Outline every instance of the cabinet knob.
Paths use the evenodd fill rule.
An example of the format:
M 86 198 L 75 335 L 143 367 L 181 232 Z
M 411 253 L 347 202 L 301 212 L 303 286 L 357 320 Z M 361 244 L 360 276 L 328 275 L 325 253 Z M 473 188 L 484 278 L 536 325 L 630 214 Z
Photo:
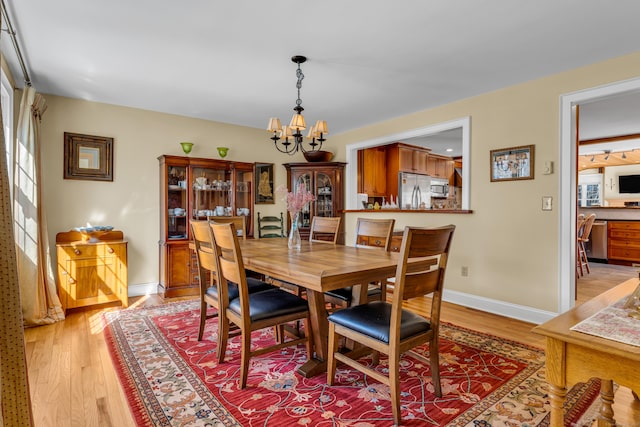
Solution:
M 380 246 L 382 245 L 382 241 L 378 239 L 376 241 L 375 239 L 375 244 L 376 246 Z
M 81 253 L 82 252 L 78 249 L 74 249 L 74 253 L 77 255 L 80 255 Z
M 70 277 L 69 278 L 69 283 L 71 284 L 75 284 L 76 282 L 74 278 Z
M 112 248 L 108 248 L 108 253 L 112 254 L 114 253 L 114 249 Z

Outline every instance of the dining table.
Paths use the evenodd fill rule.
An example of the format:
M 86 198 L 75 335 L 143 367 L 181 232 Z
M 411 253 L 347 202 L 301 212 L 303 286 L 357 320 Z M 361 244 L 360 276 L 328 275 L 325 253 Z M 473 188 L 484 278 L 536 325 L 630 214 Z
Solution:
M 314 350 L 314 356 L 299 368 L 298 372 L 307 378 L 326 372 L 326 364 L 328 349 L 328 315 L 324 298 L 324 293 L 331 290 L 352 286 L 352 304 L 366 303 L 368 284 L 394 276 L 399 259 L 399 253 L 373 249 L 306 241 L 302 242 L 300 249 L 288 249 L 287 238 L 269 238 L 240 240 L 240 245 L 245 269 L 279 280 L 295 284 L 306 289 L 306 293 L 309 306 Z

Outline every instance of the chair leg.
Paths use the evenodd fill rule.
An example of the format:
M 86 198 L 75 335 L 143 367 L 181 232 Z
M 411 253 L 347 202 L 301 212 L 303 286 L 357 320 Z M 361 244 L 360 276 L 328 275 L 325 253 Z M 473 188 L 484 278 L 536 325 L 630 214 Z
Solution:
M 583 241 L 580 242 L 582 257 L 583 255 L 583 262 L 586 269 L 587 274 L 590 274 L 590 269 L 588 259 L 586 254 L 586 250 L 585 245 Z
M 328 344 L 327 373 L 327 384 L 331 386 L 334 384 L 334 379 L 336 371 L 336 361 L 334 353 L 338 350 L 337 348 L 337 344 L 339 337 L 335 330 L 335 325 L 331 322 L 329 322 Z
M 401 425 L 400 397 L 399 370 L 398 368 L 400 364 L 400 355 L 398 351 L 393 351 L 393 349 L 389 355 L 389 380 L 390 394 L 394 423 L 397 426 Z
M 218 316 L 219 318 L 218 338 L 217 343 L 217 353 L 218 364 L 223 363 L 226 354 L 226 350 L 229 333 L 229 320 L 224 316 Z
M 201 300 L 200 311 L 200 320 L 198 336 L 198 341 L 202 341 L 204 329 L 207 317 L 207 308 L 208 304 L 203 300 Z
M 442 397 L 442 391 L 440 378 L 439 355 L 439 343 L 437 337 L 433 339 L 432 338 L 429 348 L 430 366 L 432 378 L 432 382 L 434 387 L 434 392 L 437 397 Z
M 250 359 L 251 355 L 251 331 L 249 330 L 242 329 L 241 340 L 242 340 L 241 351 L 241 361 L 240 384 L 240 388 L 242 389 L 246 388 L 249 366 Z

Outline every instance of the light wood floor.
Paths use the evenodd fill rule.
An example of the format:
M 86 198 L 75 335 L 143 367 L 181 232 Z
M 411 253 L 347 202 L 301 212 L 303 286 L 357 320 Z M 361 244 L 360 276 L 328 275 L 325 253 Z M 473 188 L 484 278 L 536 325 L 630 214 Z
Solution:
M 111 426 L 124 427 L 135 426 L 116 375 L 102 334 L 101 313 L 106 310 L 116 310 L 120 308 L 102 306 L 101 308 L 70 311 L 65 322 L 25 330 L 28 370 L 35 423 L 36 427 L 89 426 L 106 427 Z M 543 338 L 529 331 L 535 325 L 451 304 L 443 303 L 442 320 L 468 328 L 544 348 Z M 636 269 L 592 263 L 592 273 L 578 280 L 578 304 L 604 291 L 624 281 L 638 276 Z M 634 400 L 629 390 L 621 387 L 616 393 L 615 416 L 619 426 L 640 426 L 640 403 Z M 131 307 L 162 304 L 161 298 L 154 296 L 130 298 Z M 425 300 L 411 302 L 411 307 L 417 311 L 426 313 L 429 301 Z

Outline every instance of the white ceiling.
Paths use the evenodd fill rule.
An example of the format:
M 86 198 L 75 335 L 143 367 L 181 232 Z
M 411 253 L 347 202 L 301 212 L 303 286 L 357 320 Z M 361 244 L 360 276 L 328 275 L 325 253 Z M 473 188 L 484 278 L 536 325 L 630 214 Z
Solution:
M 532 1 L 496 0 L 406 0 L 399 2 L 384 0 L 330 0 L 320 1 L 278 0 L 191 0 L 184 2 L 161 0 L 4 0 L 35 88 L 40 92 L 236 124 L 265 129 L 270 116 L 277 116 L 287 123 L 296 99 L 295 68 L 289 57 L 300 53 L 310 58 L 302 67 L 305 77 L 300 95 L 308 122 L 326 118 L 332 135 L 544 76 L 638 51 L 640 47 L 639 0 L 542 0 Z M 6 32 L 2 32 L 0 45 L 17 79 L 22 77 Z

